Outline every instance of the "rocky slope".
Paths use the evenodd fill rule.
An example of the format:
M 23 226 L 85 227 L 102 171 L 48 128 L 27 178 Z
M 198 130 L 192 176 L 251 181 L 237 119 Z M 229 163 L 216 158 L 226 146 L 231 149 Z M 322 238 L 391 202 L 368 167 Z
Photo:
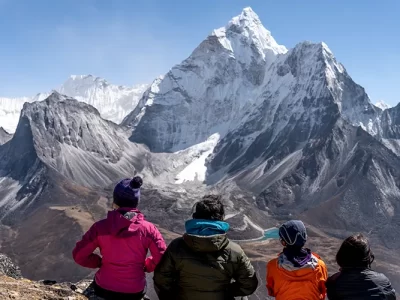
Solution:
M 75 292 L 67 285 L 55 285 L 49 286 L 41 283 L 28 280 L 18 280 L 8 277 L 0 275 L 0 299 L 14 299 L 51 300 L 80 300 L 89 299 L 85 296 Z
M 0 127 L 0 145 L 4 144 L 9 141 L 12 137 L 12 135 L 7 132 L 3 127 Z
M 87 299 L 87 298 L 73 291 L 68 284 L 49 286 L 47 282 L 36 282 L 22 278 L 20 270 L 7 256 L 0 254 L 0 299 L 24 299 L 41 300 L 45 299 L 52 300 L 72 300 Z
M 23 215 L 24 208 L 37 202 L 49 188 L 58 188 L 53 186 L 48 183 L 63 180 L 90 189 L 104 188 L 113 183 L 121 177 L 139 173 L 147 179 L 149 185 L 153 177 L 158 177 L 158 182 L 172 182 L 174 175 L 164 171 L 176 169 L 185 164 L 177 154 L 173 155 L 153 154 L 141 145 L 133 144 L 128 140 L 128 134 L 124 129 L 113 123 L 103 119 L 94 107 L 55 92 L 44 101 L 25 104 L 21 113 L 19 124 L 15 133 L 10 141 L 0 147 L 0 184 L 1 188 L 0 217 L 4 218 L 10 214 Z
M 16 279 L 20 279 L 22 276 L 20 269 L 14 264 L 10 258 L 5 255 L 0 253 L 0 275 L 2 275 L 10 277 Z

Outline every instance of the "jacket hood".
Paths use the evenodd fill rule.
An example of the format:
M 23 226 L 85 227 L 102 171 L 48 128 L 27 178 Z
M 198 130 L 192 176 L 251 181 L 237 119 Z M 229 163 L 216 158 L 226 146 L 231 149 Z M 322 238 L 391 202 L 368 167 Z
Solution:
M 112 235 L 122 237 L 127 237 L 131 235 L 139 229 L 144 219 L 144 216 L 139 210 L 130 208 L 118 208 L 120 209 L 108 212 L 107 218 L 107 222 L 109 226 Z
M 227 238 L 226 234 L 220 234 L 209 236 L 203 236 L 193 235 L 186 233 L 183 237 L 184 241 L 188 247 L 197 252 L 215 252 L 220 250 L 225 249 L 229 242 L 228 238 Z
M 228 223 L 221 221 L 214 220 L 196 219 L 192 219 L 187 221 L 186 221 L 185 225 L 186 233 L 193 235 L 204 236 L 209 236 L 221 234 L 225 234 L 229 229 L 230 227 Z
M 319 258 L 316 254 L 312 253 L 312 259 L 308 263 L 301 267 L 296 267 L 292 265 L 294 264 L 287 259 L 284 253 L 280 254 L 277 262 L 278 264 L 278 270 L 283 278 L 289 281 L 298 281 L 313 280 L 315 277 L 315 272 L 317 272 L 320 267 L 319 264 Z

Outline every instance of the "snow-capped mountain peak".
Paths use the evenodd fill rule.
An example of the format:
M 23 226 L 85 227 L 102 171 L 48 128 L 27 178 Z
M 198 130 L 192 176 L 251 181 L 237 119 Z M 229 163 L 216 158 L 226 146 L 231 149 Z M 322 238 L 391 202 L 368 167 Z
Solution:
M 250 53 L 244 53 L 242 52 L 247 49 L 243 45 L 252 45 L 253 47 L 252 52 L 256 51 L 265 60 L 267 55 L 274 56 L 278 54 L 283 54 L 287 52 L 287 48 L 278 44 L 272 36 L 270 31 L 267 30 L 262 24 L 257 14 L 249 7 L 248 7 L 243 10 L 241 14 L 231 19 L 226 26 L 214 30 L 211 35 L 217 37 L 223 47 L 232 52 L 235 57 L 243 60 L 246 62 L 251 63 L 250 59 L 255 57 Z
M 82 80 L 88 78 L 94 78 L 94 76 L 90 74 L 86 75 L 71 75 L 70 78 L 72 80 Z
M 154 82 L 137 107 L 124 121 L 122 125 L 143 127 L 148 121 L 157 127 L 155 134 L 143 133 L 133 137 L 135 141 L 153 144 L 146 140 L 154 138 L 158 140 L 154 145 L 150 146 L 151 150 L 177 151 L 205 141 L 213 134 L 218 133 L 221 137 L 234 127 L 250 107 L 255 105 L 263 87 L 269 79 L 271 66 L 280 56 L 287 52 L 286 48 L 277 44 L 269 31 L 264 28 L 258 17 L 251 9 L 247 8 L 239 16 L 235 17 L 224 27 L 214 30 L 193 52 L 189 57 L 180 64 L 172 68 L 165 76 L 158 79 Z M 160 118 L 156 112 L 162 108 L 168 109 L 168 116 L 163 116 L 158 123 L 153 121 Z M 187 119 L 184 123 L 180 119 Z M 175 122 L 179 123 L 175 129 Z M 160 134 L 164 138 L 157 138 Z M 153 112 L 154 116 L 150 117 Z
M 51 93 L 55 91 L 91 105 L 97 108 L 103 118 L 110 120 L 116 123 L 120 123 L 136 106 L 144 91 L 148 88 L 147 84 L 136 85 L 131 87 L 116 85 L 111 84 L 105 79 L 91 75 L 71 75 L 59 88 L 49 93 L 40 93 L 33 97 L 15 98 L 0 98 L 0 126 L 2 126 L 9 132 L 14 132 L 16 128 L 21 110 L 25 102 L 32 102 L 41 101 L 47 98 Z
M 265 121 L 251 121 L 244 132 L 251 132 L 252 137 L 239 143 L 245 145 L 257 135 L 250 128 L 256 128 L 261 132 L 271 126 L 275 119 L 279 121 L 271 136 L 275 137 L 286 125 L 300 117 L 311 108 L 319 113 L 312 117 L 311 127 L 325 123 L 320 117 L 323 110 L 328 115 L 336 116 L 340 115 L 355 126 L 361 126 L 372 135 L 380 134 L 380 127 L 376 109 L 371 103 L 364 89 L 353 81 L 325 43 L 302 42 L 288 51 L 284 46 L 280 46 L 262 24 L 258 16 L 249 8 L 245 8 L 240 15 L 235 17 L 224 27 L 214 30 L 194 51 L 191 56 L 175 67 L 162 78 L 156 80 L 142 99 L 137 109 L 124 120 L 123 124 L 134 128 L 132 139 L 137 142 L 146 144 L 152 151 L 173 152 L 187 148 L 205 141 L 214 134 L 218 133 L 222 141 L 227 134 L 231 133 L 250 120 L 258 118 Z
M 229 22 L 225 28 L 228 30 L 230 29 L 232 30 L 236 30 L 233 27 L 246 29 L 253 32 L 261 29 L 264 28 L 260 20 L 258 15 L 249 7 L 248 7 L 244 9 L 243 9 L 242 13 L 239 15 L 232 18 Z
M 140 98 L 148 85 L 140 85 L 132 87 L 114 85 L 109 83 L 105 79 L 89 75 L 72 76 L 60 87 L 59 92 L 96 107 L 100 112 L 103 118 L 110 120 L 116 123 L 120 123 L 127 114 L 135 108 Z
M 390 108 L 393 107 L 382 100 L 378 101 L 376 104 L 375 102 L 375 106 L 381 109 L 381 110 L 385 110 Z
M 364 89 L 353 81 L 342 64 L 338 62 L 329 47 L 324 42 L 320 43 L 302 42 L 288 52 L 286 63 L 290 68 L 282 68 L 282 75 L 290 70 L 294 77 L 302 83 L 303 87 L 308 86 L 308 90 L 312 92 L 308 97 L 311 95 L 311 99 L 322 99 L 328 97 L 332 97 L 333 102 L 337 105 L 339 111 L 344 118 L 355 126 L 360 126 L 371 134 L 376 135 L 380 133 L 379 117 L 375 107 L 373 106 Z

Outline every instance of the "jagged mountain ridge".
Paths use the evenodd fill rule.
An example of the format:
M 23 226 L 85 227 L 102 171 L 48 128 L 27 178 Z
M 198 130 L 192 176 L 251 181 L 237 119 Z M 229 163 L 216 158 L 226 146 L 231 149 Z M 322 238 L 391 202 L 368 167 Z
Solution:
M 91 105 L 98 109 L 102 117 L 115 123 L 119 124 L 127 114 L 131 112 L 136 106 L 144 91 L 147 89 L 148 85 L 144 84 L 136 85 L 132 87 L 119 86 L 108 83 L 105 79 L 89 75 L 72 75 L 58 88 L 55 91 Z M 13 98 L 0 98 L 0 126 L 2 126 L 9 132 L 14 132 L 17 126 L 21 110 L 26 102 L 32 102 L 41 101 L 47 98 L 52 93 L 40 93 L 33 97 Z

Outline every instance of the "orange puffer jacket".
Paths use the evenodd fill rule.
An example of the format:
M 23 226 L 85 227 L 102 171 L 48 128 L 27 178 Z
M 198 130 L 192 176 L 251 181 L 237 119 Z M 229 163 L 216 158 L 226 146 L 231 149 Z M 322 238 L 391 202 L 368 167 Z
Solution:
M 319 256 L 314 253 L 312 255 L 312 261 L 303 267 L 299 268 L 296 268 L 287 261 L 279 257 L 270 261 L 267 265 L 267 274 L 266 283 L 269 295 L 276 298 L 276 300 L 314 300 L 325 299 L 326 293 L 325 283 L 327 279 L 327 269 L 325 263 L 321 260 Z

